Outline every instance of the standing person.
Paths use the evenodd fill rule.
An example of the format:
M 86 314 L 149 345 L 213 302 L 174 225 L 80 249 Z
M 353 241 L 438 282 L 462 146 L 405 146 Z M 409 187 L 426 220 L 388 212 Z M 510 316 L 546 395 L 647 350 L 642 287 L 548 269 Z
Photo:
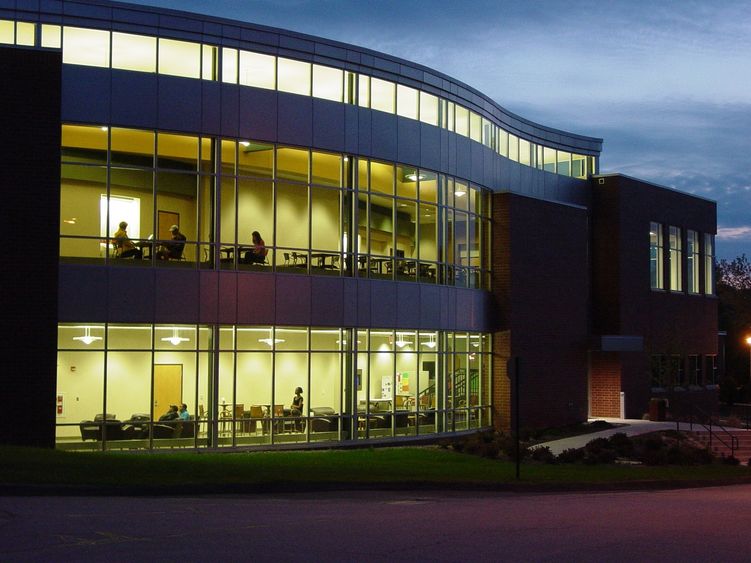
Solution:
M 179 408 L 179 418 L 183 421 L 188 421 L 190 420 L 190 416 L 187 407 L 186 403 L 182 403 Z
M 115 249 L 115 257 L 120 258 L 125 258 L 134 257 L 140 259 L 142 258 L 142 250 L 135 245 L 128 235 L 127 232 L 128 223 L 122 220 L 119 224 L 119 228 L 115 233 L 113 237 L 113 242 Z
M 248 264 L 258 263 L 262 264 L 265 263 L 266 257 L 268 253 L 268 249 L 265 247 L 265 243 L 258 231 L 252 231 L 252 240 L 253 246 L 245 252 L 243 259 L 243 263 Z
M 159 260 L 178 260 L 182 258 L 183 252 L 185 246 L 186 236 L 179 231 L 179 227 L 176 225 L 172 225 L 169 229 L 172 235 L 172 241 L 164 243 L 156 255 Z
M 303 390 L 300 386 L 295 389 L 295 395 L 290 406 L 290 415 L 294 417 L 298 417 L 295 423 L 295 427 L 297 431 L 302 431 L 302 421 L 300 420 L 303 410 L 304 401 L 302 395 Z

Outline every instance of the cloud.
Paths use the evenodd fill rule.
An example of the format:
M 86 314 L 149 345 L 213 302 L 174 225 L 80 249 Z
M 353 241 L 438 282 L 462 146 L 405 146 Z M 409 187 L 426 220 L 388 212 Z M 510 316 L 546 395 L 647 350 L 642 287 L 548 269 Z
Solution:
M 738 227 L 718 227 L 717 239 L 732 241 L 745 240 L 751 242 L 751 226 L 742 226 Z

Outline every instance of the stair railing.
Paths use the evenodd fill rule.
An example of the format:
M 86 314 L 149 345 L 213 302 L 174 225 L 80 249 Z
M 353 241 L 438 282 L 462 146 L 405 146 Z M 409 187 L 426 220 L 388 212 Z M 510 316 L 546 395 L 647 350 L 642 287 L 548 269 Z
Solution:
M 690 431 L 693 431 L 694 418 L 696 413 L 703 416 L 707 423 L 697 421 L 697 425 L 701 426 L 708 431 L 709 437 L 709 448 L 712 449 L 713 436 L 724 446 L 730 449 L 732 457 L 735 457 L 735 452 L 739 446 L 738 437 L 733 434 L 726 428 L 718 423 L 713 423 L 712 416 L 702 409 L 693 404 L 689 404 L 689 418 L 688 422 Z M 676 430 L 679 431 L 681 419 L 676 419 Z M 723 434 L 719 434 L 712 429 L 718 428 Z

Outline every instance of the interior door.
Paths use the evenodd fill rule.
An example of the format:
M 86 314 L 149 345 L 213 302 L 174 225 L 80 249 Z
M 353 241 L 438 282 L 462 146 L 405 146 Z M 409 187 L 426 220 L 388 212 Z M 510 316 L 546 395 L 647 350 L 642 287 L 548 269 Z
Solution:
M 180 405 L 182 402 L 182 386 L 183 368 L 182 364 L 158 364 L 154 366 L 154 402 L 152 414 L 152 420 L 156 420 L 168 411 L 170 405 Z

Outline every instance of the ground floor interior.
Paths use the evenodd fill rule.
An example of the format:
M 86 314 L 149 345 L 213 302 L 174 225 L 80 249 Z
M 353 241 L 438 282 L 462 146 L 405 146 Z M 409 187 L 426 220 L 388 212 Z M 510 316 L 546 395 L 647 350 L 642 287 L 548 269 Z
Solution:
M 216 448 L 316 442 L 334 442 L 442 434 L 491 426 L 491 339 L 490 334 L 410 330 L 258 326 L 67 323 L 59 324 L 56 403 L 56 445 L 62 449 L 89 449 Z M 169 408 L 185 404 L 183 417 L 167 421 Z

